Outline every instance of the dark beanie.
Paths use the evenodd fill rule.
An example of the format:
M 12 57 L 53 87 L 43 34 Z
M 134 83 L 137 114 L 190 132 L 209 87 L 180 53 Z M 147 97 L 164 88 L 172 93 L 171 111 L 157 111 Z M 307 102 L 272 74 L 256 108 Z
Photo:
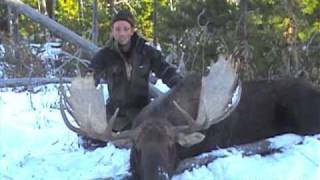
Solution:
M 112 21 L 112 25 L 117 21 L 122 20 L 126 21 L 131 24 L 132 27 L 136 26 L 135 25 L 135 21 L 133 16 L 131 12 L 127 10 L 123 10 L 119 11 L 113 18 Z

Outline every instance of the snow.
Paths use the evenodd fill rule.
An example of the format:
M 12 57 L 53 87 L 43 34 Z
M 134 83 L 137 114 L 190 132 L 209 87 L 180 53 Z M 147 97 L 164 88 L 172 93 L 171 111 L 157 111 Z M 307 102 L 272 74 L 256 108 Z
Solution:
M 227 157 L 218 159 L 211 163 L 206 167 L 201 167 L 190 172 L 185 172 L 179 177 L 173 180 L 184 180 L 199 179 L 203 180 L 216 179 L 220 180 L 221 179 L 244 180 L 251 179 L 256 180 L 265 179 L 280 180 L 284 179 L 297 180 L 315 180 L 320 178 L 320 142 L 313 137 L 306 137 L 302 145 L 289 145 L 283 149 L 283 153 L 278 153 L 264 157 L 260 155 L 256 155 L 248 157 L 242 156 L 241 152 L 236 151 L 228 155 Z M 285 138 L 295 138 L 296 136 L 288 133 Z M 276 142 L 278 138 L 283 142 L 283 136 L 279 136 L 274 139 Z M 293 142 L 289 140 L 287 143 Z
M 63 123 L 58 110 L 58 96 L 56 88 L 52 85 L 47 88 L 42 88 L 40 93 L 34 94 L 30 94 L 26 92 L 21 93 L 7 92 L 1 92 L 0 101 L 1 126 L 0 131 L 1 142 L 0 147 L 0 171 L 1 177 L 10 177 L 13 179 L 41 179 L 48 177 L 55 179 L 85 179 L 97 177 L 114 176 L 127 173 L 128 167 L 129 150 L 123 149 L 116 149 L 111 143 L 105 148 L 98 149 L 93 152 L 87 152 L 78 146 L 78 139 L 76 135 L 68 130 Z
M 58 39 L 50 41 L 49 41 L 43 44 L 39 44 L 33 43 L 29 44 L 33 54 L 37 55 L 40 59 L 44 61 L 53 60 L 58 60 L 61 55 L 62 57 L 63 52 L 62 47 L 62 40 Z
M 60 115 L 57 89 L 56 85 L 43 86 L 38 88 L 39 92 L 35 94 L 31 94 L 27 92 L 22 92 L 18 93 L 11 89 L 0 89 L 0 179 L 90 179 L 102 177 L 111 177 L 119 179 L 129 173 L 129 156 L 130 150 L 124 149 L 119 149 L 110 144 L 103 148 L 99 148 L 94 151 L 87 151 L 78 146 L 78 139 L 75 134 L 66 128 Z M 202 166 L 173 177 L 172 180 L 189 180 L 199 179 L 203 180 L 212 179 L 245 180 L 250 179 L 268 179 L 313 180 L 320 179 L 320 143 L 314 136 L 307 136 L 303 138 L 303 143 L 296 145 L 292 144 L 301 140 L 301 138 L 293 134 L 287 134 L 282 136 L 276 137 L 270 140 L 275 147 L 283 147 L 281 153 L 277 153 L 267 156 L 256 155 L 248 157 L 243 156 L 241 152 L 235 150 L 231 152 L 223 150 L 214 151 L 209 153 L 215 153 L 226 154 L 229 156 L 218 159 L 206 166 Z M 166 88 L 160 80 L 156 86 Z

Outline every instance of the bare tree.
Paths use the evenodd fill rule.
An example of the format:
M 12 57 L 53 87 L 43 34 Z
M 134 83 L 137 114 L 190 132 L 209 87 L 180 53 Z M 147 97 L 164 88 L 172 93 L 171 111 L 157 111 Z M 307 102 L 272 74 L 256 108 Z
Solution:
M 157 35 L 157 29 L 156 31 L 157 25 L 157 0 L 153 0 L 153 43 L 154 47 L 157 47 L 157 42 L 158 44 L 157 40 L 158 42 Z
M 110 16 L 113 16 L 114 12 L 114 0 L 107 0 L 108 8 Z
M 8 15 L 9 27 L 9 36 L 13 39 L 14 45 L 12 51 L 12 52 L 14 56 L 14 61 L 18 61 L 20 59 L 20 55 L 18 50 L 19 40 L 19 22 L 18 13 L 13 9 L 9 6 L 7 8 Z
M 45 0 L 46 8 L 46 10 L 48 17 L 54 20 L 55 20 L 55 14 L 56 4 L 56 0 Z
M 96 44 L 97 44 L 98 40 L 98 15 L 97 17 L 98 11 L 98 4 L 97 0 L 93 0 L 92 9 L 93 9 L 92 16 L 92 42 Z
M 295 2 L 291 0 L 287 0 L 285 1 L 284 1 L 288 15 L 290 19 L 289 23 L 288 24 L 286 32 L 284 33 L 287 43 L 287 49 L 288 57 L 287 61 L 288 63 L 287 71 L 288 75 L 296 74 L 295 73 L 299 70 L 297 69 L 301 69 L 300 64 L 300 62 L 297 47 L 297 34 L 296 19 L 293 11 L 295 4 Z
M 247 22 L 248 6 L 248 1 L 246 0 L 241 0 L 240 3 L 240 17 L 238 23 L 238 32 L 239 44 L 234 53 L 237 59 L 238 59 L 242 62 L 241 71 L 248 79 L 253 79 L 254 75 L 251 59 L 252 54 L 251 53 L 251 48 L 248 42 Z
M 0 31 L 9 32 L 10 27 L 9 29 L 8 11 L 8 7 L 5 5 L 0 3 Z M 1 43 L 1 39 L 0 37 L 0 41 Z
M 83 9 L 84 9 L 83 0 L 78 0 L 78 9 L 79 7 L 78 21 L 79 21 L 81 26 L 83 25 L 84 14 Z

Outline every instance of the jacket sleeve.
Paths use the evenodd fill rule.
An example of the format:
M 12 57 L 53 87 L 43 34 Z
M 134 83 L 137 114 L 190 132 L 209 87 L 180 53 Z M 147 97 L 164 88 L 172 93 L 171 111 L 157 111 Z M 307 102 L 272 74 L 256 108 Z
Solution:
M 151 70 L 155 73 L 158 78 L 161 78 L 164 83 L 171 88 L 172 87 L 179 83 L 180 81 L 183 77 L 179 74 L 176 72 L 176 68 L 164 60 L 164 58 L 161 53 L 161 52 L 151 47 L 148 48 L 150 48 L 149 51 L 151 58 Z
M 100 83 L 100 79 L 103 78 L 106 64 L 105 64 L 103 52 L 101 49 L 99 52 L 97 52 L 91 60 L 90 64 L 89 65 L 89 72 L 93 72 L 94 80 L 95 80 L 95 84 L 96 86 Z

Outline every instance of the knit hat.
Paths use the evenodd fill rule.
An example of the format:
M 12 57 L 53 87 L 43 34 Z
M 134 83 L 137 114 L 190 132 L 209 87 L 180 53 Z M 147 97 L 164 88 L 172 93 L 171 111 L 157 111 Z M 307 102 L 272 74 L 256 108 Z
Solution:
M 117 21 L 122 20 L 126 21 L 131 24 L 132 27 L 136 26 L 135 25 L 135 21 L 133 16 L 131 12 L 127 10 L 121 10 L 113 17 L 112 21 L 112 25 Z

